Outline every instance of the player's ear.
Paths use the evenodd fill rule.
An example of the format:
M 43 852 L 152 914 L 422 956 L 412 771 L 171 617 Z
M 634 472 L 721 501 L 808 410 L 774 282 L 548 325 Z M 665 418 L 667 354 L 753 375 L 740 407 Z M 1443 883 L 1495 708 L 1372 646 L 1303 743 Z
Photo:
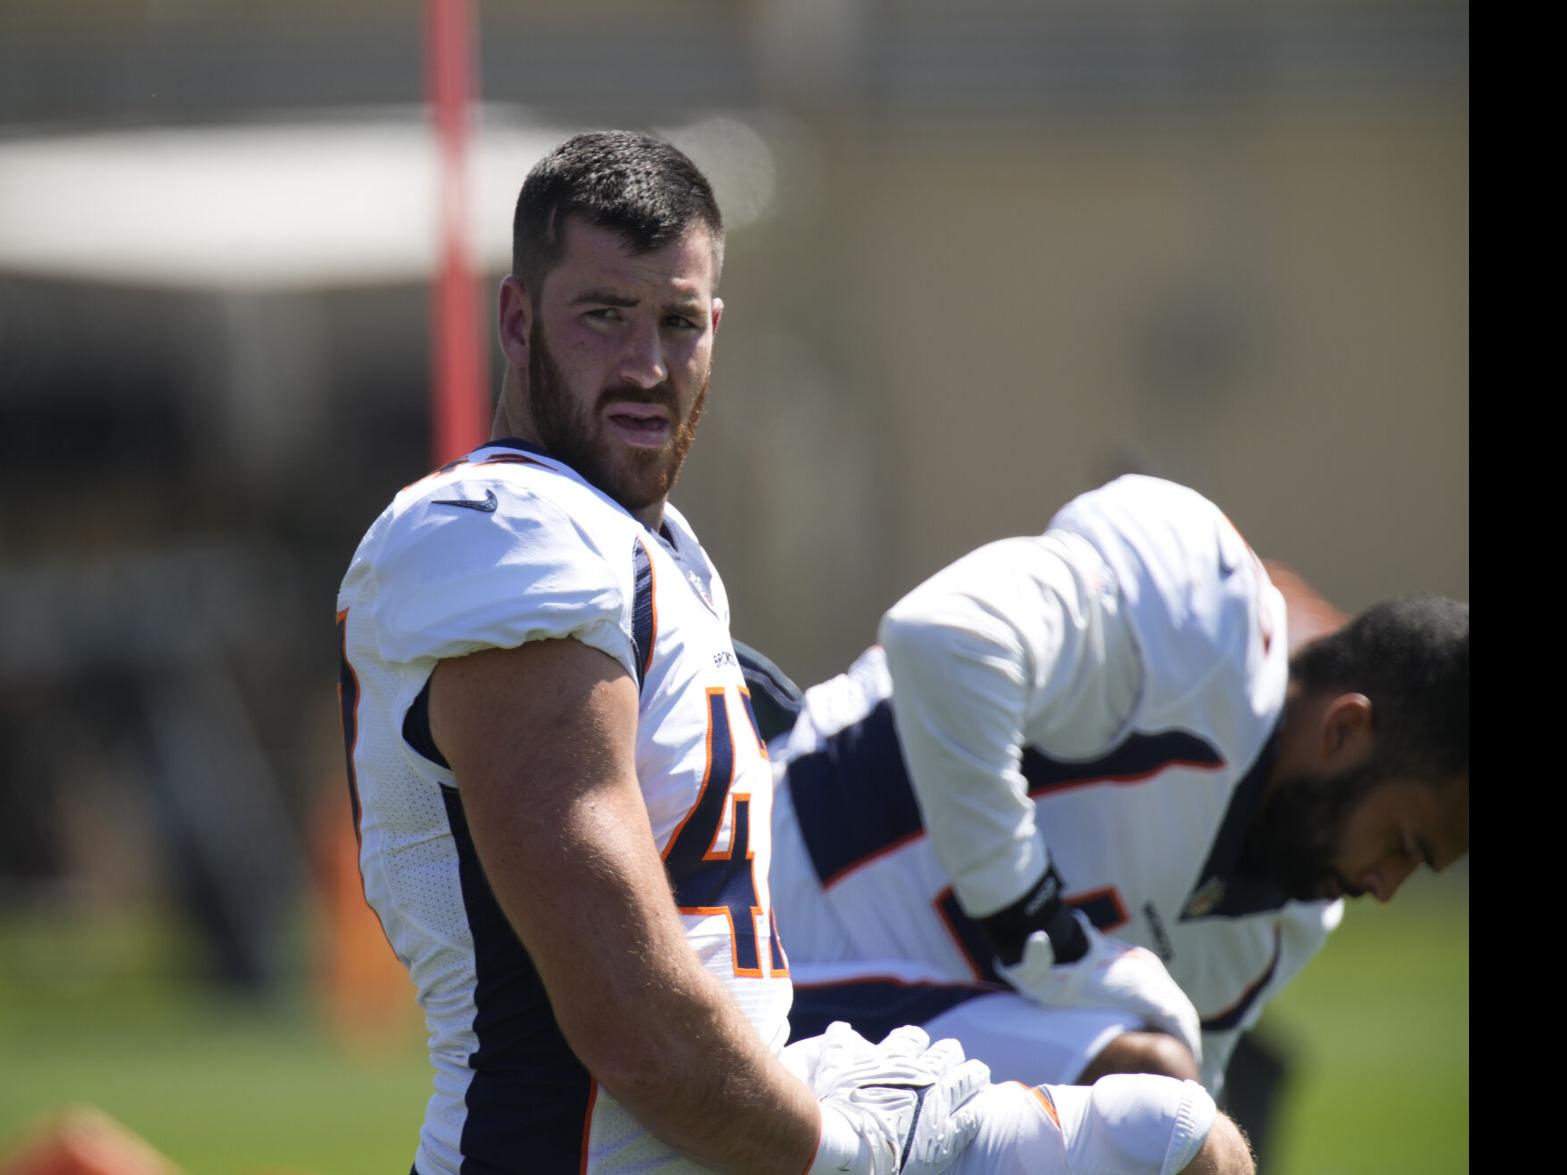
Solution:
M 501 283 L 498 293 L 497 330 L 502 352 L 512 365 L 526 370 L 528 362 L 528 349 L 534 313 L 533 301 L 520 281 L 515 275 L 507 275 Z
M 724 308 L 724 304 L 721 298 L 714 297 L 712 301 L 711 318 L 711 327 L 714 333 L 716 334 Z
M 1323 751 L 1330 762 L 1347 763 L 1360 761 L 1362 756 L 1369 753 L 1372 736 L 1372 703 L 1365 695 L 1358 693 L 1343 693 L 1332 699 L 1324 711 L 1322 725 Z

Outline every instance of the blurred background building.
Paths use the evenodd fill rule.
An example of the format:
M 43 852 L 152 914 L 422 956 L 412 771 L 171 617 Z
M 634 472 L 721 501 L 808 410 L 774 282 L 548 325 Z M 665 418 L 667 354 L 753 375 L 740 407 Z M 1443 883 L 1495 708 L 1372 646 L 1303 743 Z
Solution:
M 531 163 L 568 132 L 613 124 L 668 134 L 712 174 L 731 226 L 712 405 L 676 498 L 726 575 L 737 636 L 765 650 L 803 685 L 840 670 L 872 638 L 881 611 L 926 574 L 982 540 L 1038 530 L 1068 497 L 1124 470 L 1151 471 L 1192 485 L 1218 500 L 1262 555 L 1286 561 L 1346 610 L 1414 589 L 1469 596 L 1468 5 L 1447 0 L 1194 0 L 1105 4 L 1076 0 L 537 0 L 480 2 L 470 201 L 486 310 L 508 261 L 510 204 Z M 347 825 L 335 702 L 334 591 L 359 536 L 393 491 L 429 468 L 430 298 L 437 186 L 418 7 L 356 0 L 8 0 L 0 9 L 0 908 L 173 901 L 205 930 L 201 972 L 244 990 L 267 991 L 287 977 L 289 921 L 310 877 L 318 804 Z

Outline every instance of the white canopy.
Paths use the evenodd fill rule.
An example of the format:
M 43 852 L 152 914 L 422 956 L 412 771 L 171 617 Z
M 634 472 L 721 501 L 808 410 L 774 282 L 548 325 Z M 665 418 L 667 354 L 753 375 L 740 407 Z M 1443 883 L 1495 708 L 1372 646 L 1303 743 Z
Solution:
M 0 271 L 124 284 L 249 290 L 392 283 L 422 279 L 433 273 L 437 240 L 438 145 L 422 109 L 401 109 L 307 121 L 186 128 L 147 128 L 0 139 Z M 541 126 L 512 109 L 480 109 L 469 148 L 468 187 L 472 262 L 479 271 L 496 272 L 509 267 L 511 209 L 524 174 L 571 129 Z M 761 214 L 773 195 L 773 164 L 768 148 L 754 131 L 733 120 L 718 119 L 661 132 L 684 148 L 710 176 L 733 228 Z

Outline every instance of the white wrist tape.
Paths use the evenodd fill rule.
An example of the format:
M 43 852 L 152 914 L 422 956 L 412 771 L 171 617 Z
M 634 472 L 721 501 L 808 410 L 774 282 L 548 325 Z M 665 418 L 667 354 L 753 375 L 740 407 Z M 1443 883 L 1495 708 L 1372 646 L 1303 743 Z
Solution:
M 820 1137 L 815 1157 L 803 1175 L 862 1175 L 873 1170 L 868 1143 L 844 1111 L 823 1101 L 820 1105 L 821 1117 Z

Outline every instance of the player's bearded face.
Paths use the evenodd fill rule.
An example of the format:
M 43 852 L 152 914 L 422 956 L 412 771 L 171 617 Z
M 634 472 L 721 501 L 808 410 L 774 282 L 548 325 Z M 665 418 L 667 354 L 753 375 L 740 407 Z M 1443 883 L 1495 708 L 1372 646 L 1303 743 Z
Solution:
M 1358 804 L 1386 774 L 1382 765 L 1373 760 L 1336 774 L 1288 777 L 1276 781 L 1248 833 L 1241 864 L 1247 873 L 1272 880 L 1292 899 L 1305 902 L 1338 895 L 1359 896 L 1360 892 L 1336 868 L 1350 815 Z
M 528 392 L 530 413 L 543 448 L 633 513 L 664 502 L 673 488 L 694 438 L 705 405 L 711 369 L 704 368 L 687 410 L 682 414 L 679 394 L 668 379 L 649 389 L 627 384 L 603 387 L 595 393 L 574 391 L 547 343 L 541 316 L 535 315 L 530 331 Z M 667 410 L 673 426 L 668 441 L 659 448 L 631 447 L 618 442 L 605 428 L 605 407 L 614 402 L 656 404 Z

